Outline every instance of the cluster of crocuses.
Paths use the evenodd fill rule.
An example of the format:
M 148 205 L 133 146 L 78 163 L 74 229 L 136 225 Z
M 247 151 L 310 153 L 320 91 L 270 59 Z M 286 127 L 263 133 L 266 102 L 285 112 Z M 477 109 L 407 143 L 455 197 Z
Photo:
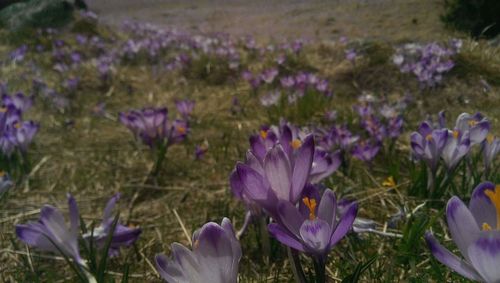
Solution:
M 38 131 L 39 127 L 38 123 L 31 121 L 24 121 L 22 118 L 24 112 L 31 108 L 33 102 L 32 97 L 27 96 L 20 92 L 10 95 L 7 92 L 7 86 L 2 83 L 1 90 L 1 101 L 2 105 L 0 109 L 0 149 L 3 156 L 7 158 L 11 157 L 14 153 L 19 152 L 23 154 L 26 153 L 28 147 L 32 142 L 34 137 Z
M 300 283 L 305 281 L 297 252 L 302 252 L 311 257 L 315 261 L 316 273 L 317 278 L 325 278 L 324 268 L 327 256 L 330 251 L 352 228 L 357 212 L 357 204 L 353 202 L 346 202 L 344 206 L 339 206 L 335 193 L 328 189 L 322 190 L 315 185 L 335 172 L 341 163 L 338 153 L 330 153 L 315 144 L 314 136 L 304 132 L 288 123 L 283 123 L 278 127 L 262 127 L 258 134 L 250 137 L 251 150 L 248 150 L 245 162 L 238 162 L 230 176 L 231 189 L 234 195 L 245 203 L 250 215 L 257 217 L 270 216 L 272 220 L 268 227 L 269 233 L 280 242 L 289 248 L 293 267 Z
M 16 225 L 16 235 L 23 242 L 30 246 L 43 251 L 53 252 L 64 256 L 67 261 L 77 273 L 79 278 L 84 282 L 96 282 L 97 270 L 93 270 L 95 261 L 96 250 L 103 251 L 101 257 L 112 257 L 119 256 L 120 252 L 120 248 L 130 246 L 136 242 L 141 232 L 141 228 L 133 228 L 122 225 L 118 221 L 118 217 L 113 215 L 113 211 L 120 196 L 119 194 L 114 195 L 108 202 L 105 207 L 101 223 L 97 226 L 86 227 L 80 223 L 81 217 L 76 201 L 72 195 L 67 194 L 70 225 L 66 224 L 63 215 L 59 209 L 50 205 L 43 206 L 40 213 L 39 221 Z M 82 246 L 89 257 L 87 260 L 83 258 L 80 252 Z M 85 232 L 81 232 L 81 228 L 85 227 Z M 106 270 L 102 266 L 98 269 Z
M 465 157 L 469 156 L 474 146 L 481 147 L 483 154 L 484 165 L 486 169 L 490 169 L 495 157 L 500 150 L 500 140 L 490 133 L 490 121 L 480 113 L 473 114 L 463 113 L 459 115 L 453 128 L 451 129 L 446 128 L 446 124 L 444 112 L 440 112 L 439 115 L 438 123 L 434 124 L 430 121 L 425 121 L 421 123 L 417 131 L 411 134 L 411 142 L 412 154 L 415 159 L 424 161 L 426 163 L 430 173 L 430 184 L 434 185 L 433 181 L 439 168 L 440 160 L 442 160 L 446 168 L 447 174 L 451 174 Z
M 454 66 L 453 58 L 460 50 L 462 43 L 460 40 L 452 40 L 449 45 L 449 47 L 444 47 L 438 43 L 420 44 L 415 43 L 407 44 L 397 49 L 396 53 L 393 57 L 393 62 L 399 67 L 401 72 L 406 73 L 411 73 L 416 76 L 418 80 L 423 87 L 434 87 L 441 83 L 444 74 L 450 71 Z

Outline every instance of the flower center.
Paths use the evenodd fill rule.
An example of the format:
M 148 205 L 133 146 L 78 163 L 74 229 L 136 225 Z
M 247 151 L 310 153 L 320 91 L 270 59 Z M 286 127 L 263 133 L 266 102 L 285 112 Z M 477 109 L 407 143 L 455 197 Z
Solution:
M 431 134 L 428 134 L 425 139 L 428 141 L 432 141 L 433 138 Z
M 495 137 L 491 134 L 491 133 L 487 135 L 486 139 L 489 145 L 490 143 L 490 146 L 493 142 Z
M 470 120 L 468 123 L 470 127 L 474 127 L 478 122 L 475 120 Z
M 21 128 L 21 124 L 20 123 L 16 123 L 15 122 L 14 127 L 17 129 Z
M 186 132 L 186 128 L 181 126 L 177 127 L 177 132 L 180 134 L 185 134 Z
M 484 192 L 489 198 L 495 207 L 496 209 L 497 222 L 497 226 L 496 229 L 500 229 L 500 185 L 497 185 L 494 190 L 485 190 Z M 491 229 L 487 223 L 484 223 L 483 225 L 483 230 L 487 230 L 485 229 L 485 224 Z
M 7 112 L 7 108 L 4 106 L 2 107 L 0 107 L 0 112 L 3 113 Z
M 299 147 L 303 144 L 302 143 L 300 140 L 296 139 L 294 139 L 291 143 L 292 148 L 295 150 L 299 148 L 301 148 Z
M 304 197 L 302 200 L 303 202 L 309 210 L 309 219 L 311 220 L 315 220 L 316 216 L 315 215 L 315 211 L 317 204 L 315 199 L 311 199 L 307 197 Z
M 459 133 L 459 131 L 458 130 L 454 130 L 452 133 L 454 138 L 457 139 L 458 139 Z
M 268 135 L 268 131 L 264 130 L 260 130 L 260 135 L 262 139 L 266 139 Z

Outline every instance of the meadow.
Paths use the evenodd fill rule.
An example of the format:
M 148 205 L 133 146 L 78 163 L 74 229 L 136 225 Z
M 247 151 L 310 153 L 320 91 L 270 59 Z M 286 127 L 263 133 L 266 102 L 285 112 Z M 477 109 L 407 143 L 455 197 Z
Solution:
M 498 156 L 500 149 L 500 46 L 486 40 L 478 40 L 437 27 L 439 20 L 419 12 L 398 29 L 393 25 L 400 17 L 372 26 L 322 14 L 321 28 L 288 29 L 287 39 L 269 36 L 288 24 L 278 23 L 276 29 L 250 25 L 265 18 L 245 18 L 247 30 L 236 27 L 237 19 L 229 18 L 222 24 L 215 15 L 210 30 L 190 29 L 188 25 L 166 22 L 170 26 L 130 20 L 120 22 L 126 13 L 118 10 L 120 23 L 110 25 L 94 12 L 75 12 L 75 20 L 65 28 L 31 30 L 19 35 L 0 29 L 0 89 L 3 105 L 0 111 L 0 262 L 0 282 L 163 282 L 176 273 L 178 282 L 457 282 L 482 281 L 495 283 L 500 212 Z M 364 10 L 360 3 L 336 7 L 334 13 Z M 311 19 L 290 8 L 295 27 Z M 329 23 L 348 23 L 331 34 Z M 193 256 L 174 242 L 201 253 Z M 165 261 L 174 251 L 178 263 Z M 449 256 L 443 246 L 463 259 Z M 409 4 L 402 9 L 409 12 L 415 7 Z M 385 10 L 389 17 L 398 10 Z

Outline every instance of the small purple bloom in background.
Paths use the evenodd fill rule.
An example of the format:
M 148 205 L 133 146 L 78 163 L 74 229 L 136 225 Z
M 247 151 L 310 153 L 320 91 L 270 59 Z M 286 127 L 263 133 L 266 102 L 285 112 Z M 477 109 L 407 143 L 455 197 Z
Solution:
M 352 202 L 340 216 L 337 207 L 337 201 L 335 193 L 327 189 L 320 198 L 318 190 L 312 186 L 308 186 L 304 191 L 301 201 L 298 208 L 287 201 L 279 201 L 277 211 L 276 223 L 272 223 L 268 225 L 268 229 L 272 236 L 285 245 L 296 250 L 301 251 L 313 256 L 325 257 L 336 244 L 351 230 L 357 214 L 357 204 Z
M 459 130 L 460 132 L 464 132 L 468 131 L 470 138 L 471 146 L 482 143 L 486 138 L 488 134 L 491 127 L 488 118 L 483 117 L 481 113 L 477 113 L 473 115 L 467 113 L 463 113 L 458 116 L 455 126 L 455 129 Z
M 267 107 L 274 106 L 278 104 L 281 97 L 281 93 L 279 90 L 275 90 L 277 91 L 270 92 L 266 95 L 260 97 L 260 101 L 262 106 Z
M 80 217 L 77 205 L 75 199 L 70 195 L 68 195 L 68 204 L 69 210 L 70 226 L 68 227 L 61 212 L 55 207 L 48 205 L 42 207 L 39 220 L 36 222 L 31 222 L 27 224 L 22 224 L 16 225 L 16 234 L 18 238 L 29 246 L 45 251 L 57 253 L 62 253 L 66 256 L 72 258 L 77 263 L 86 267 L 85 261 L 80 256 L 78 245 L 78 238 L 80 226 Z
M 138 240 L 139 236 L 142 232 L 140 228 L 133 228 L 127 227 L 117 222 L 114 231 L 112 231 L 114 222 L 114 218 L 112 213 L 115 206 L 120 197 L 120 193 L 116 193 L 107 203 L 103 215 L 102 223 L 92 231 L 90 231 L 83 235 L 83 238 L 90 241 L 95 241 L 99 249 L 104 248 L 109 237 L 110 233 L 112 233 L 111 244 L 108 252 L 110 256 L 118 256 L 120 248 L 130 246 Z
M 337 112 L 338 111 L 332 110 L 325 112 L 325 116 L 324 116 L 327 121 L 335 121 L 337 118 L 338 115 Z
M 68 78 L 66 81 L 64 86 L 65 86 L 68 91 L 73 92 L 77 90 L 79 83 L 79 78 Z
M 2 102 L 5 107 L 13 106 L 16 110 L 17 109 L 23 113 L 32 107 L 33 103 L 33 98 L 30 96 L 26 96 L 22 93 L 20 92 L 16 94 L 11 96 L 7 94 L 3 94 L 2 97 Z
M 422 122 L 417 132 L 413 132 L 410 137 L 411 141 L 412 154 L 418 159 L 425 161 L 433 173 L 437 170 L 439 160 L 444 148 L 447 143 L 448 133 L 448 129 L 432 129 L 428 122 Z
M 171 260 L 166 255 L 160 254 L 155 257 L 156 267 L 161 277 L 168 282 L 210 283 L 237 283 L 239 262 L 241 258 L 242 254 L 241 246 L 235 235 L 234 229 L 229 219 L 223 218 L 221 225 L 211 222 L 204 225 L 193 234 L 192 241 L 193 244 L 192 251 L 178 243 L 171 244 L 172 256 Z
M 354 64 L 355 61 L 357 56 L 357 52 L 353 49 L 349 49 L 345 51 L 345 56 L 346 60 L 347 60 Z
M 280 79 L 280 84 L 281 82 L 282 87 L 286 88 L 290 88 L 294 86 L 295 85 L 295 81 L 293 77 L 294 76 L 287 76 Z
M 278 75 L 279 73 L 278 69 L 274 68 L 273 68 L 263 71 L 263 72 L 260 76 L 261 80 L 268 84 L 271 84 Z
M 186 119 L 192 114 L 195 104 L 196 103 L 192 100 L 179 100 L 174 103 L 176 103 L 176 107 L 178 111 L 182 116 L 185 120 Z
M 459 249 L 464 259 L 457 256 L 448 250 L 438 242 L 431 232 L 426 233 L 425 238 L 431 252 L 437 260 L 459 274 L 471 280 L 492 283 L 500 281 L 500 273 L 498 267 L 500 260 L 500 237 L 498 232 L 500 229 L 500 186 L 494 184 L 490 182 L 483 182 L 476 187 L 473 192 L 468 207 L 456 196 L 452 197 L 448 202 L 446 212 L 447 222 L 450 233 L 453 240 Z
M 15 123 L 14 128 L 12 133 L 15 144 L 21 151 L 26 151 L 29 145 L 31 144 L 34 137 L 39 129 L 39 124 L 32 121 L 24 121 L 23 123 Z
M 443 149 L 441 156 L 449 171 L 450 170 L 454 169 L 460 160 L 469 152 L 471 145 L 471 141 L 469 137 L 469 131 L 463 132 L 456 130 L 452 131 L 448 130 L 447 134 L 446 143 Z
M 195 159 L 197 160 L 201 160 L 205 155 L 208 150 L 208 146 L 207 146 L 204 144 L 200 145 L 196 145 L 195 150 Z
M 356 158 L 362 161 L 369 163 L 373 160 L 379 151 L 381 147 L 379 143 L 377 143 L 373 144 L 368 142 L 363 141 L 359 141 L 354 147 L 352 151 L 352 155 Z

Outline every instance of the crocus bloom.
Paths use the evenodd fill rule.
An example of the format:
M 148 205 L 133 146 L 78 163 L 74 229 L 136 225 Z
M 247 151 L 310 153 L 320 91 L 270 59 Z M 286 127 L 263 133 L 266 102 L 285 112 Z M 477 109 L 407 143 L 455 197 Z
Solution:
M 99 227 L 94 228 L 93 232 L 89 232 L 82 236 L 85 239 L 92 240 L 97 243 L 97 247 L 101 249 L 104 248 L 113 227 L 114 217 L 112 213 L 115 206 L 120 197 L 120 194 L 116 194 L 108 201 L 103 214 L 103 219 Z M 131 228 L 118 223 L 117 223 L 113 232 L 109 252 L 110 256 L 118 256 L 120 247 L 127 247 L 136 242 L 141 232 L 141 228 Z
M 365 162 L 369 163 L 374 159 L 381 147 L 379 143 L 372 144 L 372 143 L 362 141 L 357 144 L 354 147 L 352 151 L 353 156 L 358 159 Z
M 484 282 L 500 282 L 500 275 L 498 264 L 500 261 L 500 234 L 498 233 L 500 229 L 500 186 L 494 184 L 489 182 L 483 182 L 476 187 L 473 192 L 468 207 L 456 196 L 452 197 L 448 202 L 446 212 L 448 227 L 453 240 L 458 247 L 463 257 L 463 259 L 455 255 L 440 244 L 430 232 L 427 232 L 425 238 L 433 256 L 439 261 L 461 275 L 469 279 Z
M 261 103 L 264 107 L 268 107 L 273 106 L 278 104 L 281 97 L 281 92 L 279 91 L 272 91 L 274 92 L 270 92 L 266 95 L 260 97 L 260 101 Z
M 73 259 L 79 264 L 85 266 L 84 260 L 80 257 L 78 245 L 78 236 L 80 227 L 79 222 L 79 211 L 75 199 L 70 195 L 68 195 L 68 205 L 69 209 L 70 227 L 66 226 L 64 218 L 61 212 L 56 208 L 46 204 L 41 210 L 39 222 L 31 222 L 27 224 L 16 225 L 16 234 L 19 239 L 28 245 L 44 251 L 57 253 L 61 253 Z
M 314 140 L 312 134 L 304 140 L 294 155 L 290 156 L 286 154 L 285 150 L 281 144 L 277 144 L 270 150 L 266 153 L 262 163 L 252 152 L 248 152 L 246 165 L 238 162 L 230 177 L 231 189 L 237 197 L 266 209 L 271 216 L 275 215 L 277 202 L 279 200 L 283 200 L 294 204 L 298 202 L 304 187 L 309 177 L 313 161 L 314 151 Z
M 479 113 L 472 115 L 467 113 L 463 113 L 458 116 L 455 127 L 458 130 L 462 132 L 469 131 L 470 140 L 471 146 L 474 145 L 479 144 L 484 141 L 490 129 L 490 122 L 484 117 Z
M 208 150 L 208 147 L 205 145 L 196 145 L 195 150 L 195 159 L 198 160 L 202 159 Z
M 172 259 L 167 258 L 164 254 L 160 254 L 155 257 L 156 267 L 162 278 L 168 282 L 205 283 L 237 283 L 238 267 L 242 255 L 241 246 L 235 235 L 234 229 L 229 219 L 223 218 L 221 225 L 213 222 L 209 222 L 193 234 L 193 246 L 192 251 L 178 243 L 171 244 L 172 255 Z
M 448 129 L 432 129 L 428 122 L 422 122 L 417 132 L 413 132 L 410 137 L 411 141 L 411 146 L 413 155 L 417 158 L 425 161 L 429 167 L 434 173 L 437 168 L 438 163 L 442 152 L 446 144 L 448 136 Z
M 263 81 L 269 84 L 271 84 L 279 73 L 278 69 L 274 68 L 272 68 L 267 70 L 266 70 L 262 73 L 260 77 L 262 80 Z
M 6 108 L 11 106 L 23 113 L 27 110 L 32 107 L 33 103 L 33 101 L 32 97 L 28 97 L 26 96 L 22 93 L 18 93 L 12 96 L 11 96 L 7 94 L 3 94 L 2 96 L 2 100 L 3 104 Z
M 26 151 L 29 145 L 32 141 L 39 129 L 39 124 L 32 121 L 27 121 L 20 123 L 16 123 L 14 126 L 13 135 L 14 141 L 16 145 L 20 150 L 25 151 Z
M 458 130 L 454 130 L 452 131 L 448 130 L 448 136 L 446 140 L 446 143 L 444 147 L 441 155 L 445 164 L 449 170 L 453 170 L 460 160 L 469 152 L 471 144 L 469 137 L 469 133 L 467 130 L 464 134 Z
M 283 244 L 296 250 L 304 252 L 308 254 L 322 257 L 326 256 L 331 249 L 350 231 L 352 227 L 357 214 L 357 203 L 352 203 L 340 217 L 338 217 L 337 202 L 336 195 L 328 188 L 320 199 L 318 191 L 313 187 L 309 186 L 303 193 L 299 208 L 287 201 L 280 201 L 277 210 L 278 217 L 276 219 L 277 223 L 272 223 L 268 225 L 269 232 L 279 241 Z
M 191 114 L 194 108 L 195 102 L 191 100 L 178 100 L 180 101 L 176 101 L 176 107 L 178 111 L 185 119 L 189 117 Z
M 488 134 L 488 135 L 483 143 L 483 151 L 485 167 L 490 168 L 496 156 L 500 151 L 500 140 L 499 138 L 492 135 L 493 134 Z

